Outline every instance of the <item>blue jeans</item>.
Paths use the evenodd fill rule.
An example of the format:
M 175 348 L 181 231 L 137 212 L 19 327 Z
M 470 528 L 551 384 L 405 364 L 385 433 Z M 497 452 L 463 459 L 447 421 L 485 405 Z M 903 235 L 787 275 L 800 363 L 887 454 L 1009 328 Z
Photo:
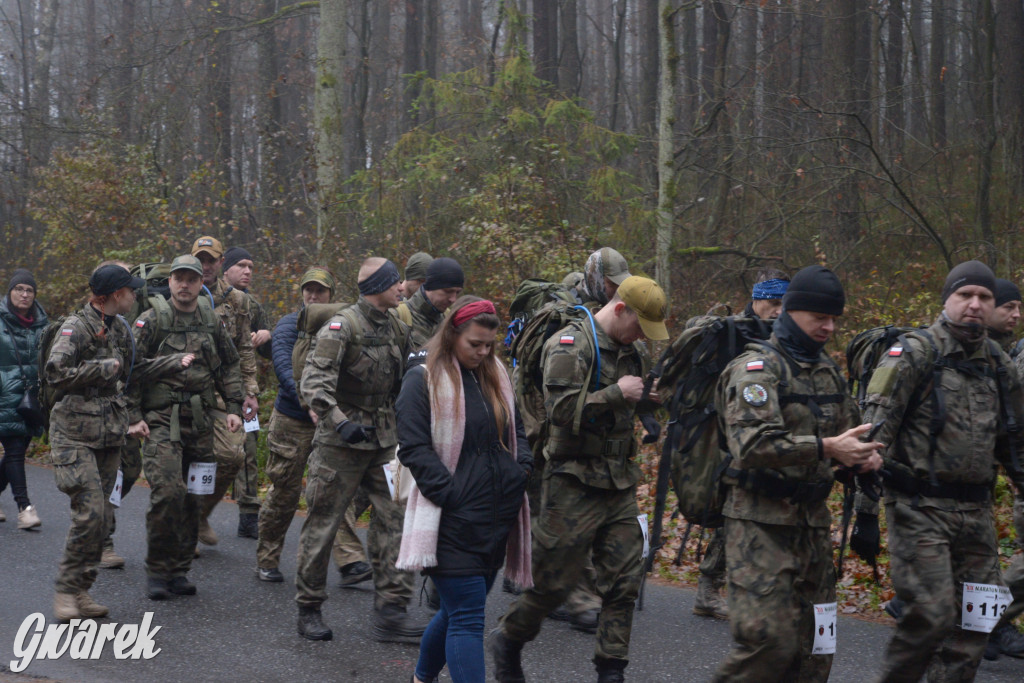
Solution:
M 421 682 L 433 681 L 447 663 L 453 683 L 484 683 L 486 679 L 483 642 L 486 598 L 496 576 L 496 571 L 486 576 L 431 576 L 440 595 L 441 607 L 430 622 L 421 639 L 419 659 L 415 670 L 416 676 Z

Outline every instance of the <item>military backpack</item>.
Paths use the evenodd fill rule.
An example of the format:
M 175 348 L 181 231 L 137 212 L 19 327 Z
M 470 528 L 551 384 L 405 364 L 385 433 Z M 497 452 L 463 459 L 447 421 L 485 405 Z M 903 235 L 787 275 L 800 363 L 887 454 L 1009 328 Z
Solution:
M 552 305 L 570 308 L 580 303 L 571 288 L 559 283 L 550 282 L 539 278 L 530 278 L 523 281 L 517 289 L 509 308 L 509 315 L 510 321 L 504 343 L 506 347 L 510 352 L 515 339 L 523 332 L 534 316 L 547 306 Z

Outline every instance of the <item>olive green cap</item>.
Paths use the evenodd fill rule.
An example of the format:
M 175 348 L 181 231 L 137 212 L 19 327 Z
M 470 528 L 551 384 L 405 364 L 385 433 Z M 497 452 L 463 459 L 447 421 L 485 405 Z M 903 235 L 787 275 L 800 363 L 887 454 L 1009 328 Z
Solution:
M 331 273 L 325 268 L 315 266 L 308 269 L 304 274 L 300 282 L 300 291 L 306 284 L 313 283 L 317 283 L 325 287 L 333 294 L 335 290 L 335 281 Z
M 427 276 L 427 269 L 433 261 L 433 257 L 429 254 L 425 252 L 418 252 L 411 255 L 406 264 L 405 271 L 405 280 L 425 280 Z
M 199 259 L 194 256 L 186 254 L 176 257 L 171 263 L 170 273 L 172 273 L 178 270 L 189 270 L 194 272 L 203 277 L 203 266 Z

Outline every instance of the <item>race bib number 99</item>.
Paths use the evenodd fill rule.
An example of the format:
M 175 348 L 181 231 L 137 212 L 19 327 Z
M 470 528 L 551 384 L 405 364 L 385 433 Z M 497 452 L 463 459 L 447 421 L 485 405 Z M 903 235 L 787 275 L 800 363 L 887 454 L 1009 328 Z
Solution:
M 187 492 L 192 494 L 205 495 L 214 493 L 216 468 L 217 466 L 215 462 L 192 462 L 189 467 L 187 481 Z
M 964 582 L 961 621 L 963 629 L 988 633 L 992 631 L 1005 611 L 1012 601 L 1012 597 L 1009 588 L 1002 586 Z
M 813 605 L 815 621 L 815 627 L 812 655 L 833 655 L 836 651 L 837 602 Z

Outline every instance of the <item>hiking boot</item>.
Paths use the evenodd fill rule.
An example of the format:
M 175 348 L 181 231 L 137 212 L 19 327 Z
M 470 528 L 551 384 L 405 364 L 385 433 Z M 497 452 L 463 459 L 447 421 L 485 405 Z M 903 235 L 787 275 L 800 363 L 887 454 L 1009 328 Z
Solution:
M 884 611 L 897 621 L 901 620 L 904 614 L 905 602 L 897 597 L 893 597 L 884 608 Z
M 212 546 L 217 545 L 219 541 L 217 534 L 213 530 L 209 523 L 207 518 L 202 518 L 199 520 L 198 531 L 198 538 L 199 542 L 205 545 Z
M 547 618 L 557 621 L 569 622 L 572 618 L 572 615 L 564 605 L 562 605 L 548 613 Z
M 99 618 L 107 616 L 110 613 L 108 608 L 96 602 L 86 591 L 82 591 L 75 596 L 77 603 L 79 613 L 82 618 Z
M 282 574 L 277 567 L 267 568 L 257 567 L 257 573 L 258 579 L 265 582 L 283 582 L 284 578 Z
M 1024 658 L 1024 635 L 1017 631 L 1012 624 L 1007 623 L 996 627 L 991 633 L 986 645 L 984 656 L 987 660 L 996 660 L 1001 653 L 1013 657 Z
M 147 580 L 147 597 L 152 600 L 165 600 L 171 597 L 171 593 L 169 589 L 169 582 L 165 579 L 150 576 Z
M 504 577 L 502 583 L 502 590 L 507 593 L 514 595 L 519 595 L 522 593 L 522 589 L 517 586 L 510 578 Z
M 571 615 L 569 619 L 570 627 L 575 630 L 592 634 L 597 632 L 600 610 L 595 608 L 576 613 Z
M 41 521 L 34 506 L 31 505 L 27 506 L 18 513 L 18 521 L 17 528 L 21 530 L 28 530 L 40 527 L 41 525 Z
M 628 660 L 619 660 L 603 658 L 594 658 L 596 669 L 598 675 L 597 680 L 598 683 L 624 683 L 624 670 L 628 664 Z
M 381 642 L 418 643 L 426 627 L 426 622 L 414 619 L 408 615 L 405 607 L 390 603 L 375 611 L 372 635 L 376 641 Z
M 254 513 L 240 513 L 237 531 L 237 536 L 244 538 L 258 539 L 258 514 Z
M 525 683 L 525 677 L 521 663 L 521 653 L 524 644 L 506 638 L 499 627 L 493 631 L 488 639 L 488 649 L 491 654 L 493 662 L 494 678 L 500 683 Z
M 297 624 L 297 630 L 299 635 L 307 639 L 317 641 L 326 641 L 333 639 L 333 632 L 323 622 L 321 612 L 319 607 L 306 606 L 300 606 Z
M 55 595 L 53 612 L 55 620 L 59 622 L 68 622 L 74 619 L 79 619 L 82 617 L 79 608 L 76 594 L 62 593 L 57 592 Z
M 99 565 L 100 568 L 111 569 L 116 569 L 123 568 L 125 564 L 125 559 L 117 554 L 112 547 L 104 547 L 102 553 Z
M 712 579 L 702 574 L 698 581 L 697 594 L 693 609 L 694 615 L 711 617 L 728 621 L 728 608 L 725 600 L 714 584 Z
M 371 566 L 365 562 L 357 561 L 339 568 L 341 579 L 340 585 L 343 587 L 352 586 L 366 581 L 372 578 L 373 571 Z
M 176 595 L 183 595 L 190 596 L 197 594 L 197 587 L 184 576 L 176 576 L 168 582 L 167 590 Z

